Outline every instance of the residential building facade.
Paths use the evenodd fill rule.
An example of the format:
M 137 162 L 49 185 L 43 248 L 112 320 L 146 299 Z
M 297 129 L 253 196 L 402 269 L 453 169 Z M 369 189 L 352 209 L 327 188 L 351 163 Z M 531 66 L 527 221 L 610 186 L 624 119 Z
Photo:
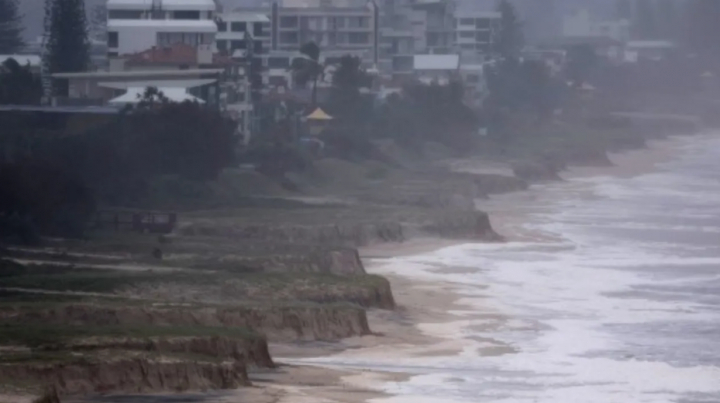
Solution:
M 469 12 L 455 13 L 455 41 L 457 49 L 463 57 L 463 59 L 480 61 L 492 52 L 493 41 L 499 27 L 500 17 L 500 13 L 496 12 Z
M 362 54 L 367 65 L 377 65 L 380 35 L 379 31 L 378 8 L 373 0 L 346 0 L 342 1 L 318 0 L 276 0 L 261 8 L 243 9 L 243 11 L 266 14 L 269 18 L 269 34 L 262 38 L 270 53 L 278 51 L 297 51 L 304 43 L 315 42 L 324 52 Z
M 162 47 L 181 43 L 196 47 L 202 45 L 213 45 L 217 31 L 215 20 L 218 10 L 218 6 L 214 0 L 108 0 L 107 7 L 107 24 L 108 28 L 107 45 L 108 56 L 112 57 L 144 51 L 155 46 Z
M 630 38 L 630 22 L 626 20 L 598 20 L 586 9 L 579 9 L 563 17 L 562 32 L 563 36 L 567 38 L 587 38 L 591 37 L 606 38 L 621 42 L 627 42 Z

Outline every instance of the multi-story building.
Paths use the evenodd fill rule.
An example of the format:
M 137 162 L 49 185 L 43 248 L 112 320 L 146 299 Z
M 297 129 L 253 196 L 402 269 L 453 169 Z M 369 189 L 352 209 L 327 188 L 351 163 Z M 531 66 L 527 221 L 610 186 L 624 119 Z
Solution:
M 378 9 L 374 0 L 276 0 L 268 3 L 260 9 L 243 9 L 243 11 L 266 14 L 270 20 L 269 26 L 270 32 L 263 40 L 270 52 L 297 51 L 305 43 L 314 42 L 320 47 L 323 53 L 344 54 L 362 54 L 365 62 L 369 65 L 377 65 L 379 33 Z
M 455 0 L 387 0 L 382 3 L 380 14 L 382 23 L 381 28 L 380 70 L 384 73 L 401 74 L 408 74 L 413 72 L 413 54 L 446 54 L 455 52 L 455 21 L 453 13 L 455 9 Z
M 268 44 L 270 36 L 270 19 L 264 14 L 258 13 L 236 12 L 220 13 L 217 20 L 218 32 L 216 36 L 216 48 L 219 52 L 228 54 L 229 56 L 242 57 L 248 50 L 251 45 L 254 55 L 260 55 L 266 53 L 268 49 Z
M 622 19 L 618 20 L 599 20 L 586 9 L 579 9 L 563 17 L 562 32 L 563 37 L 568 38 L 588 38 L 592 37 L 599 38 L 606 38 L 622 42 L 627 42 L 630 38 L 630 22 Z
M 412 23 L 420 28 L 421 32 L 420 36 L 416 36 L 416 47 L 425 53 L 434 54 L 447 54 L 455 51 L 455 30 L 454 7 L 454 1 L 450 0 L 426 0 L 424 1 L 416 1 L 413 5 Z
M 455 19 L 455 41 L 457 49 L 465 60 L 481 59 L 490 54 L 492 48 L 493 40 L 498 29 L 501 16 L 499 12 L 456 12 Z
M 110 57 L 139 52 L 149 49 L 155 46 L 162 47 L 181 43 L 193 46 L 210 45 L 214 43 L 217 30 L 215 20 L 218 8 L 215 0 L 108 0 L 107 7 L 108 17 L 107 21 L 108 31 L 108 53 Z

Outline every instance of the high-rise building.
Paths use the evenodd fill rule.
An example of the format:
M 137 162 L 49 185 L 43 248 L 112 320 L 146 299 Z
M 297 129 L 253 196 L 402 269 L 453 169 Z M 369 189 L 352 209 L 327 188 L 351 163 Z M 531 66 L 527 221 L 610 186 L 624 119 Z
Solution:
M 196 47 L 203 45 L 213 46 L 217 29 L 215 19 L 218 7 L 214 0 L 108 0 L 107 7 L 108 16 L 107 20 L 108 32 L 108 56 L 116 56 L 144 51 L 154 46 L 163 47 L 180 43 Z
M 266 1 L 262 8 L 242 8 L 242 12 L 265 13 L 269 18 L 269 34 L 262 39 L 269 52 L 297 52 L 304 43 L 315 42 L 326 56 L 330 54 L 340 56 L 344 54 L 360 55 L 367 65 L 376 65 L 378 57 L 379 33 L 378 8 L 373 0 L 278 0 Z

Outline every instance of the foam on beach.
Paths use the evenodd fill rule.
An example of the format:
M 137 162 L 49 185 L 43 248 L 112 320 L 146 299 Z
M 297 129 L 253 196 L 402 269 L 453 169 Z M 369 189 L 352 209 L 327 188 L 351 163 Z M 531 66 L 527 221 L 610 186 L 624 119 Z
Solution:
M 556 234 L 559 238 L 497 244 L 464 244 L 413 256 L 376 260 L 370 270 L 453 288 L 458 308 L 449 312 L 444 323 L 422 323 L 417 325 L 422 332 L 444 340 L 443 346 L 456 345 L 459 351 L 453 355 L 427 356 L 405 354 L 409 349 L 369 356 L 360 352 L 302 361 L 308 363 L 415 374 L 408 382 L 387 383 L 378 387 L 396 396 L 372 401 L 376 403 L 460 403 L 481 401 L 507 403 L 619 403 L 720 402 L 720 348 L 716 343 L 720 330 L 720 270 L 720 146 L 720 139 L 703 138 L 704 145 L 684 145 L 685 155 L 677 161 L 661 163 L 659 172 L 633 177 L 578 177 L 517 196 L 516 204 L 524 208 L 525 230 Z M 507 209 L 514 196 L 503 196 L 498 208 Z M 485 208 L 493 213 L 491 200 Z

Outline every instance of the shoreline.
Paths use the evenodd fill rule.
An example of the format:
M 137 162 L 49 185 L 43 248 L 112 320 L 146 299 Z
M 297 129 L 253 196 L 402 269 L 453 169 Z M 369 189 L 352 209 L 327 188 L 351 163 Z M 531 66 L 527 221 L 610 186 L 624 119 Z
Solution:
M 458 338 L 448 337 L 458 330 L 452 327 L 454 323 L 476 319 L 486 319 L 492 315 L 499 323 L 511 319 L 507 315 L 478 312 L 472 315 L 457 315 L 450 312 L 468 308 L 459 302 L 467 296 L 460 293 L 461 285 L 450 281 L 443 282 L 423 281 L 391 266 L 403 264 L 392 260 L 436 253 L 446 248 L 469 244 L 473 242 L 422 238 L 398 246 L 386 244 L 360 250 L 368 273 L 381 275 L 389 279 L 404 325 L 399 325 L 397 315 L 380 315 L 376 312 L 368 311 L 369 326 L 383 336 L 369 336 L 372 340 L 350 342 L 351 347 L 340 352 L 328 352 L 318 355 L 307 354 L 289 359 L 295 364 L 341 371 L 342 366 L 308 361 L 309 357 L 331 359 L 385 357 L 389 354 L 398 359 L 450 356 L 460 354 L 464 347 Z M 658 165 L 675 160 L 686 151 L 686 146 L 699 136 L 712 136 L 708 132 L 692 136 L 680 135 L 649 141 L 645 148 L 608 154 L 613 166 L 601 167 L 572 167 L 561 173 L 563 182 L 533 185 L 527 190 L 492 196 L 489 200 L 480 200 L 477 206 L 489 214 L 495 230 L 507 238 L 507 242 L 550 242 L 562 239 L 560 234 L 540 234 L 522 227 L 536 211 L 527 207 L 527 202 L 539 193 L 554 199 L 563 198 L 556 188 L 584 182 L 593 178 L 609 177 L 626 179 L 658 172 Z M 376 391 L 378 395 L 361 400 L 345 396 L 337 402 L 367 402 L 380 403 L 398 396 L 388 392 L 392 385 L 409 381 L 418 374 L 398 372 L 398 379 L 386 379 L 388 372 L 364 370 L 359 378 L 352 374 L 339 376 L 342 382 Z M 479 357 L 514 353 L 512 346 L 502 346 L 485 351 Z M 431 271 L 450 274 L 474 270 L 448 266 Z M 523 199 L 520 210 L 515 203 L 507 202 Z M 276 359 L 282 363 L 289 358 L 281 355 Z M 595 196 L 585 188 L 584 194 L 589 198 Z
M 431 237 L 411 238 L 400 244 L 384 243 L 359 249 L 358 254 L 368 274 L 381 276 L 387 279 L 397 304 L 394 310 L 365 308 L 372 335 L 344 338 L 331 342 L 314 341 L 304 342 L 270 343 L 271 354 L 280 366 L 278 371 L 250 370 L 250 381 L 256 382 L 256 387 L 207 393 L 203 402 L 231 403 L 239 399 L 270 403 L 327 401 L 332 402 L 364 402 L 393 397 L 392 386 L 411 381 L 417 375 L 408 367 L 401 366 L 403 360 L 419 362 L 457 355 L 472 347 L 479 357 L 498 356 L 515 352 L 512 346 L 493 339 L 476 338 L 472 341 L 459 337 L 471 321 L 478 322 L 471 327 L 492 331 L 491 326 L 501 326 L 513 320 L 507 314 L 478 308 L 474 304 L 485 297 L 472 297 L 472 304 L 462 300 L 469 298 L 463 291 L 463 284 L 452 279 L 454 274 L 467 274 L 482 270 L 435 263 L 431 268 L 421 267 L 423 256 L 431 257 L 443 249 L 483 242 Z M 506 237 L 507 242 L 553 242 L 563 238 L 560 234 L 539 233 L 524 226 L 537 212 L 537 199 L 558 200 L 568 196 L 562 192 L 571 188 L 591 198 L 592 177 L 631 177 L 655 171 L 657 164 L 675 159 L 682 146 L 697 136 L 674 136 L 666 139 L 649 141 L 646 148 L 610 154 L 615 166 L 584 168 L 571 168 L 560 173 L 565 180 L 531 184 L 528 190 L 516 191 L 475 200 L 476 210 L 489 214 L 493 229 Z M 391 357 L 397 365 L 382 369 L 372 365 L 334 365 L 323 359 L 371 362 L 376 358 L 381 360 Z M 468 160 L 470 167 L 474 163 L 482 170 L 488 161 Z M 476 291 L 484 287 L 476 283 Z M 574 186 L 584 182 L 589 186 Z M 97 401 L 90 399 L 69 401 Z M 171 396 L 166 393 L 153 396 Z

